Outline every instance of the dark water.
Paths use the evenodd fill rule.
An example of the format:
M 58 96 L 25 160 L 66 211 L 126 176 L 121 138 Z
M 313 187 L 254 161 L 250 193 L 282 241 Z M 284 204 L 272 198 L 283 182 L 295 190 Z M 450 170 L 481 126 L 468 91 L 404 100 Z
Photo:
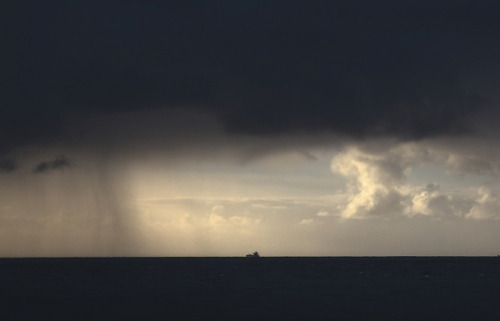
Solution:
M 500 320 L 500 257 L 317 257 L 264 257 L 259 259 L 249 258 L 77 258 L 55 259 L 0 259 L 0 320 L 307 320 Z

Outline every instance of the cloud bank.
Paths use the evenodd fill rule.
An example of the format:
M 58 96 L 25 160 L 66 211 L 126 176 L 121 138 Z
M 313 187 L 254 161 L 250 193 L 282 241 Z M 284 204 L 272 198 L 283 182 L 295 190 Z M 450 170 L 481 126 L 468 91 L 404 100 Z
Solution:
M 234 241 L 233 253 L 264 235 L 277 255 L 281 248 L 348 254 L 341 246 L 363 254 L 373 241 L 373 253 L 381 253 L 392 237 L 414 250 L 451 237 L 463 227 L 479 240 L 472 245 L 460 243 L 463 249 L 493 248 L 495 234 L 476 233 L 498 221 L 500 187 L 498 183 L 499 145 L 498 119 L 500 66 L 500 26 L 497 15 L 500 5 L 493 1 L 322 1 L 185 1 L 181 2 L 92 0 L 43 2 L 27 0 L 0 3 L 0 70 L 0 181 L 2 254 L 75 253 L 113 255 L 132 253 L 138 230 L 145 234 L 155 253 L 160 253 L 164 243 L 186 240 L 185 253 L 203 253 L 195 250 L 213 241 L 212 249 Z M 162 199 L 164 204 L 137 201 L 144 198 Z M 356 238 L 360 229 L 367 233 L 365 241 Z M 411 224 L 417 224 L 418 233 L 412 234 Z M 142 183 L 148 192 L 136 192 Z M 178 205 L 178 198 L 192 201 Z M 13 244 L 18 234 L 22 244 Z M 147 179 L 131 178 L 134 173 Z M 174 236 L 161 236 L 164 230 Z
M 337 1 L 333 3 L 289 1 L 253 2 L 249 4 L 237 4 L 231 1 L 213 2 L 195 1 L 189 4 L 171 4 L 155 2 L 78 1 L 69 3 L 58 1 L 47 3 L 27 1 L 22 4 L 11 3 L 1 5 L 4 46 L 0 59 L 2 66 L 2 116 L 0 120 L 0 152 L 5 153 L 19 146 L 68 140 L 68 118 L 82 115 L 177 108 L 191 109 L 209 115 L 222 123 L 228 134 L 275 135 L 290 133 L 334 133 L 351 137 L 391 136 L 407 140 L 466 133 L 476 128 L 475 120 L 491 110 L 491 103 L 497 99 L 492 89 L 500 71 L 498 62 L 500 29 L 495 14 L 498 4 L 463 1 L 459 3 L 444 1 L 401 3 L 395 0 L 375 4 L 369 1 Z

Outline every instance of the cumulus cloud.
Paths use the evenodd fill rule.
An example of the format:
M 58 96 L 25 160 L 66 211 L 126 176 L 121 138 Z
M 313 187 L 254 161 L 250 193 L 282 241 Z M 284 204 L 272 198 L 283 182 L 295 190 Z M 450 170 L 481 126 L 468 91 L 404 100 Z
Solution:
M 347 185 L 345 193 L 346 200 L 341 212 L 342 218 L 354 218 L 387 217 L 397 215 L 405 215 L 411 217 L 417 215 L 430 216 L 438 218 L 459 218 L 489 219 L 497 217 L 499 203 L 495 192 L 491 189 L 483 186 L 479 188 L 477 197 L 470 193 L 470 187 L 457 190 L 442 189 L 437 183 L 429 183 L 423 186 L 412 184 L 409 179 L 412 169 L 419 166 L 432 165 L 439 165 L 449 170 L 446 175 L 450 176 L 477 175 L 493 171 L 494 167 L 488 162 L 488 156 L 476 155 L 472 157 L 462 151 L 446 150 L 419 143 L 405 143 L 395 145 L 386 149 L 376 149 L 369 150 L 354 146 L 347 148 L 332 159 L 331 168 L 334 173 L 344 176 L 347 180 Z
M 440 190 L 439 186 L 434 184 L 429 184 L 423 188 L 414 188 L 407 193 L 409 201 L 404 211 L 408 216 L 418 215 L 433 216 L 443 218 L 464 217 L 472 207 L 474 200 L 468 195 L 452 195 Z
M 477 190 L 478 195 L 473 205 L 470 210 L 466 215 L 467 218 L 484 220 L 485 219 L 500 219 L 500 199 L 497 192 L 496 193 L 490 188 L 486 186 L 482 186 Z
M 348 179 L 347 193 L 349 194 L 349 198 L 342 212 L 342 217 L 347 218 L 391 215 L 403 211 L 403 204 L 404 196 L 400 189 L 405 180 L 409 166 L 410 159 L 396 150 L 393 150 L 387 153 L 376 154 L 363 151 L 356 147 L 350 147 L 333 158 L 331 165 L 332 171 L 340 174 Z

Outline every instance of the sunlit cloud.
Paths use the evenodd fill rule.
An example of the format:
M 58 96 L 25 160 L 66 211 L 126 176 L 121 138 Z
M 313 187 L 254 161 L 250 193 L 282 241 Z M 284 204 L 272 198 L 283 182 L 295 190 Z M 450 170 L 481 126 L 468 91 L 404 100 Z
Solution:
M 500 199 L 497 192 L 496 194 L 492 189 L 485 186 L 481 186 L 477 191 L 478 195 L 473 205 L 470 210 L 466 215 L 467 218 L 484 220 L 485 219 L 491 219 L 500 220 Z
M 301 225 L 308 225 L 314 222 L 314 220 L 312 219 L 302 219 L 300 222 Z
M 340 153 L 332 159 L 331 170 L 349 179 L 346 187 L 347 199 L 341 214 L 343 218 L 389 217 L 395 215 L 421 215 L 439 217 L 451 217 L 484 219 L 496 217 L 497 198 L 493 192 L 489 189 L 479 186 L 479 198 L 471 193 L 472 186 L 464 186 L 458 190 L 447 190 L 434 183 L 430 182 L 424 186 L 413 185 L 410 180 L 410 176 L 414 167 L 436 164 L 440 164 L 449 170 L 446 176 L 481 175 L 486 171 L 491 173 L 494 169 L 487 160 L 476 154 L 473 160 L 469 157 L 459 154 L 452 150 L 437 150 L 427 147 L 423 144 L 400 144 L 386 150 L 371 152 L 362 150 L 357 147 L 350 147 Z
M 325 217 L 330 216 L 330 213 L 324 210 L 320 210 L 316 215 L 320 217 Z

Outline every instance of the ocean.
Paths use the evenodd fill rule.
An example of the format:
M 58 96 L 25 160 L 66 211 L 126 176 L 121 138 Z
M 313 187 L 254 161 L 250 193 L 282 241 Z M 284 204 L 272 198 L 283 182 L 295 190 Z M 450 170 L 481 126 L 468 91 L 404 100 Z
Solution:
M 0 258 L 0 320 L 215 320 L 493 320 L 500 320 L 500 257 L 265 257 L 257 258 L 235 257 L 171 257 L 163 258 Z

